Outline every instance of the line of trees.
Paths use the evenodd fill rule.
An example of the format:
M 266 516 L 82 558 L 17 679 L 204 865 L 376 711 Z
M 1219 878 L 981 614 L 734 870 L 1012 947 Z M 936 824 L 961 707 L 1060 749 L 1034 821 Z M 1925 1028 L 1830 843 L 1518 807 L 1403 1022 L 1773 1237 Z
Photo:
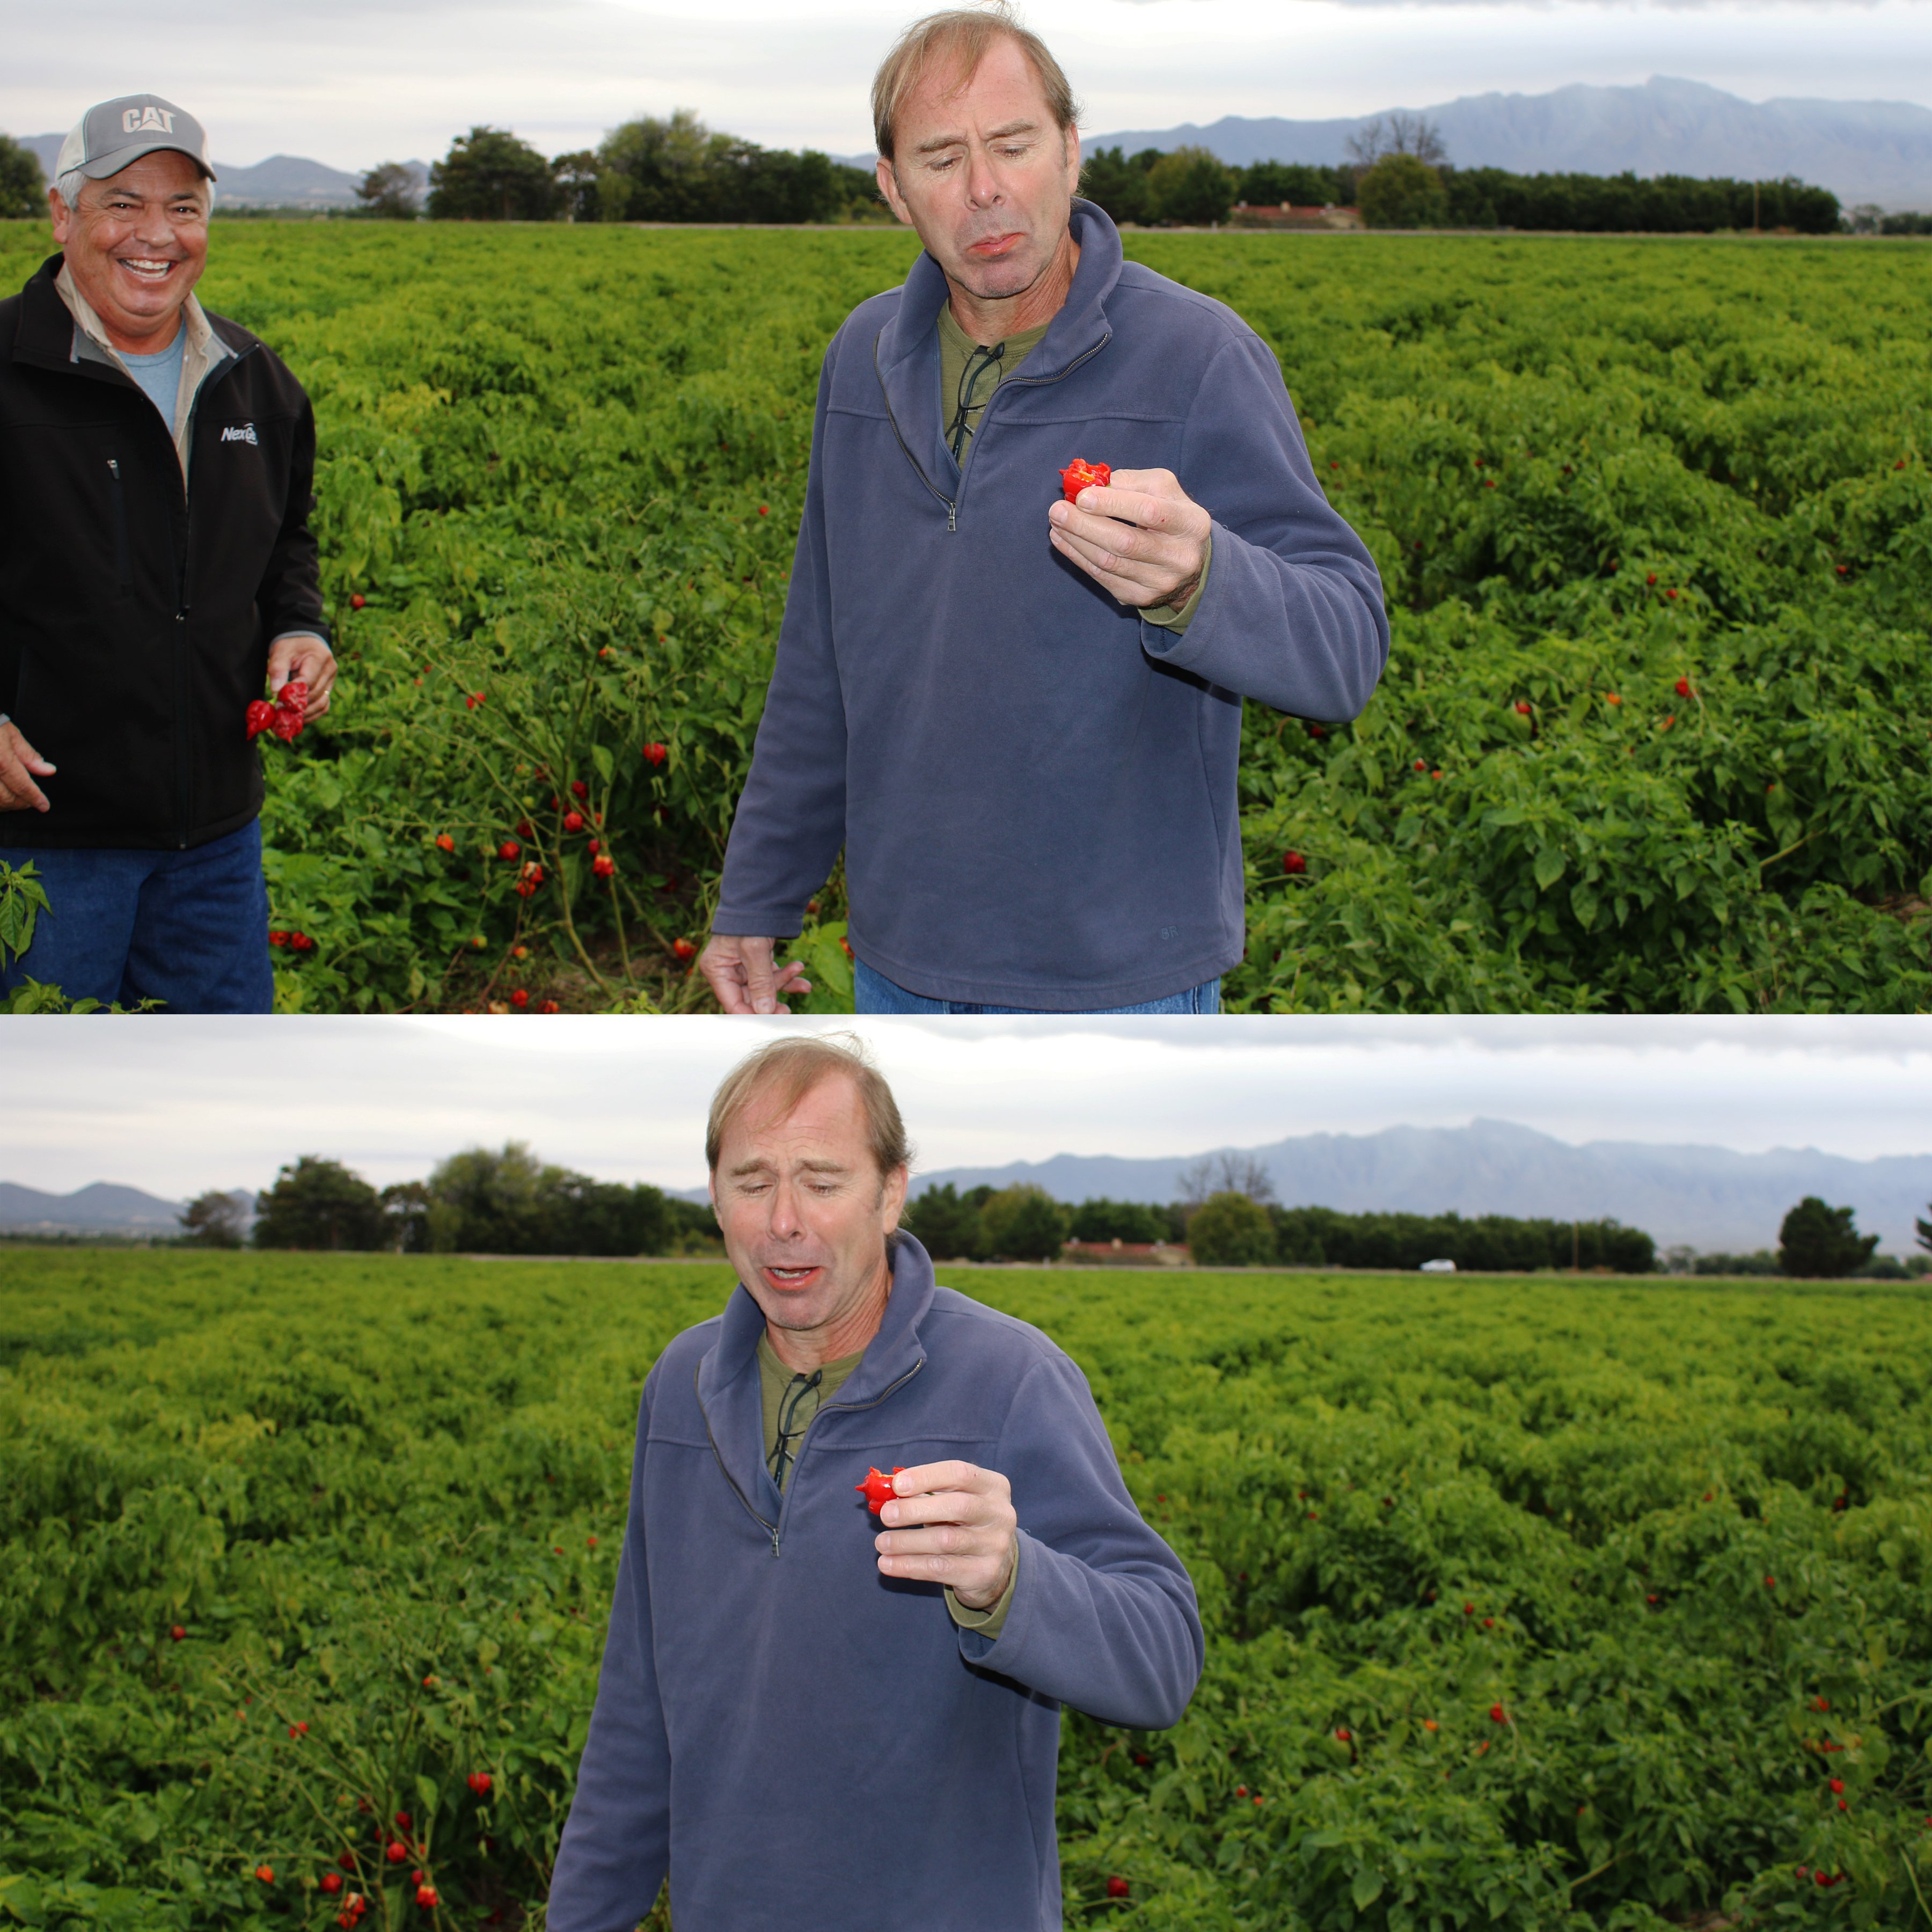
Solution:
M 1791 177 L 1759 183 L 1724 178 L 1570 173 L 1522 175 L 1496 168 L 1459 169 L 1448 164 L 1432 127 L 1416 117 L 1385 116 L 1382 133 L 1357 138 L 1355 157 L 1334 167 L 1265 161 L 1236 169 L 1197 146 L 1127 154 L 1119 147 L 1094 151 L 1084 164 L 1080 192 L 1119 220 L 1148 225 L 1207 226 L 1243 219 L 1236 206 L 1357 206 L 1366 226 L 1389 228 L 1468 228 L 1612 232 L 1688 233 L 1762 228 L 1809 234 L 1835 233 L 1846 226 L 1834 194 Z M 1902 218 L 1875 218 L 1882 232 L 1918 232 Z
M 1099 1198 L 1067 1207 L 1027 1183 L 998 1191 L 986 1185 L 960 1191 L 950 1184 L 926 1190 L 908 1206 L 904 1224 L 939 1259 L 1041 1262 L 1058 1257 L 1066 1242 L 1185 1244 L 1193 1262 L 1206 1266 L 1318 1266 L 1414 1270 L 1429 1259 L 1453 1259 L 1460 1270 L 1498 1270 L 1582 1268 L 1647 1274 L 1657 1268 L 1657 1246 L 1649 1235 L 1610 1220 L 1577 1223 L 1490 1216 L 1346 1214 L 1318 1208 L 1286 1208 L 1232 1188 L 1216 1191 L 1200 1202 L 1154 1205 Z
M 1415 1270 L 1428 1260 L 1451 1260 L 1460 1271 L 1607 1270 L 1619 1274 L 1778 1274 L 1795 1278 L 1897 1277 L 1932 1271 L 1932 1219 L 1915 1223 L 1924 1258 L 1910 1266 L 1875 1255 L 1878 1238 L 1858 1232 L 1852 1209 L 1807 1196 L 1784 1217 L 1777 1255 L 1702 1256 L 1680 1248 L 1660 1259 L 1652 1236 L 1607 1217 L 1593 1220 L 1339 1210 L 1279 1204 L 1266 1168 L 1252 1156 L 1226 1152 L 1198 1162 L 1181 1176 L 1177 1200 L 1160 1205 L 1100 1198 L 1067 1206 L 1034 1185 L 928 1187 L 907 1207 L 903 1224 L 940 1260 L 1045 1262 L 1059 1258 L 1066 1244 L 1185 1246 L 1198 1264 Z M 376 1188 L 340 1162 L 309 1154 L 280 1168 L 274 1185 L 256 1196 L 252 1229 L 245 1197 L 209 1191 L 184 1211 L 184 1239 L 201 1246 L 274 1249 L 616 1256 L 722 1252 L 711 1210 L 647 1185 L 602 1182 L 542 1161 L 522 1142 L 495 1150 L 474 1148 L 450 1156 L 424 1180 Z
M 680 1199 L 649 1185 L 602 1182 L 541 1160 L 524 1143 L 512 1142 L 499 1150 L 473 1148 L 444 1160 L 427 1179 L 377 1189 L 340 1162 L 310 1154 L 280 1168 L 275 1184 L 255 1196 L 253 1228 L 248 1228 L 245 1198 L 211 1191 L 190 1203 L 182 1216 L 184 1238 L 196 1246 L 308 1250 L 617 1256 L 717 1254 L 722 1252 L 710 1208 Z
M 598 147 L 548 158 L 510 130 L 478 124 L 458 139 L 430 170 L 425 211 L 432 220 L 798 224 L 840 221 L 878 214 L 881 208 L 872 174 L 816 152 L 773 149 L 707 127 L 688 110 L 665 118 L 641 117 L 611 130 Z M 414 218 L 421 196 L 409 170 L 392 161 L 368 172 L 357 190 L 368 213 L 398 218 Z

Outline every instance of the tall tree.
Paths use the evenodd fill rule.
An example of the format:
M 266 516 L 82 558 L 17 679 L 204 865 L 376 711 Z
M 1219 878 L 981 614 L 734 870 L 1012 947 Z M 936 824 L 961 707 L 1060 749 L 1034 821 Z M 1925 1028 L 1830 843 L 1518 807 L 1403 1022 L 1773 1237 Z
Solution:
M 280 1169 L 275 1185 L 256 1196 L 256 1218 L 252 1238 L 256 1246 L 270 1249 L 374 1251 L 386 1246 L 388 1232 L 380 1197 L 373 1187 L 338 1162 L 306 1154 Z
M 422 195 L 422 184 L 409 168 L 398 163 L 386 162 L 368 170 L 360 180 L 355 191 L 368 212 L 380 218 L 412 220 L 418 212 Z
M 993 1191 L 986 1186 L 968 1190 L 962 1197 L 952 1183 L 928 1188 L 907 1205 L 902 1223 L 938 1260 L 976 1259 L 985 1252 L 980 1211 Z
M 1266 1265 L 1277 1258 L 1274 1225 L 1266 1209 L 1245 1193 L 1228 1190 L 1214 1195 L 1196 1210 L 1188 1222 L 1188 1246 L 1196 1263 L 1208 1266 Z
M 1204 147 L 1184 146 L 1165 154 L 1148 172 L 1147 188 L 1150 216 L 1154 220 L 1178 225 L 1207 226 L 1226 220 L 1235 196 L 1235 173 Z
M 1365 169 L 1372 169 L 1388 154 L 1408 155 L 1431 167 L 1442 166 L 1448 160 L 1447 148 L 1438 126 L 1425 116 L 1399 110 L 1368 119 L 1345 145 L 1352 159 Z
M 1031 1184 L 1022 1184 L 995 1192 L 987 1202 L 981 1215 L 987 1251 L 991 1257 L 1017 1261 L 1050 1261 L 1058 1257 L 1066 1236 L 1066 1216 L 1064 1209 L 1042 1189 Z
M 433 219 L 546 220 L 554 218 L 560 208 L 562 194 L 548 161 L 532 147 L 507 130 L 478 125 L 453 142 L 446 157 L 431 166 L 428 213 Z
M 1932 1252 L 1932 1221 L 1915 1218 L 1917 1245 Z M 1928 1213 L 1932 1214 L 1932 1203 L 1928 1203 Z
M 1780 1231 L 1780 1270 L 1787 1276 L 1810 1278 L 1840 1278 L 1856 1274 L 1868 1261 L 1877 1245 L 1878 1236 L 1859 1236 L 1854 1225 L 1854 1210 L 1850 1207 L 1831 1208 L 1819 1197 L 1806 1197 L 1786 1214 Z
M 44 218 L 47 212 L 46 184 L 38 158 L 32 150 L 6 135 L 0 134 L 0 219 Z
M 1197 1208 L 1213 1196 L 1224 1192 L 1238 1192 L 1258 1204 L 1274 1202 L 1276 1192 L 1268 1169 L 1256 1155 L 1236 1150 L 1226 1150 L 1204 1157 L 1184 1170 L 1179 1180 L 1180 1199 L 1186 1208 Z
M 1357 183 L 1357 201 L 1364 222 L 1370 227 L 1409 229 L 1439 227 L 1449 220 L 1449 205 L 1442 176 L 1436 167 L 1406 152 L 1394 152 L 1384 154 Z
M 184 1240 L 187 1244 L 223 1249 L 239 1249 L 243 1244 L 247 1215 L 243 1200 L 219 1190 L 208 1190 L 192 1200 L 178 1218 L 184 1230 Z

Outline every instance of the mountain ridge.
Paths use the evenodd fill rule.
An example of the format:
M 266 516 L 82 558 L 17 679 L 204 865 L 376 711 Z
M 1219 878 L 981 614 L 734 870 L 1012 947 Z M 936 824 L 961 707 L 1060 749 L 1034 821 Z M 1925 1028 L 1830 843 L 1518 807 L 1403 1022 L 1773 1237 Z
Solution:
M 1684 1244 L 1707 1252 L 1774 1249 L 1784 1214 L 1806 1194 L 1853 1207 L 1862 1230 L 1880 1234 L 1882 1249 L 1903 1257 L 1916 1252 L 1914 1219 L 1932 1213 L 1932 1154 L 1858 1160 L 1804 1148 L 1747 1155 L 1716 1146 L 1603 1141 L 1574 1144 L 1514 1123 L 1478 1119 L 1462 1128 L 1394 1127 L 1368 1135 L 1311 1134 L 1253 1148 L 1208 1149 L 1255 1157 L 1265 1167 L 1282 1204 L 1322 1206 L 1340 1211 L 1486 1214 L 1556 1220 L 1614 1218 L 1652 1234 L 1660 1248 Z M 913 1192 L 939 1185 L 1004 1186 L 1030 1181 L 1064 1202 L 1100 1196 L 1158 1204 L 1176 1198 L 1183 1172 L 1205 1155 L 1172 1157 L 1056 1155 L 1044 1161 L 948 1168 L 916 1175 Z
M 1907 102 L 1779 98 L 1756 104 L 1700 82 L 1658 76 L 1636 87 L 1576 83 L 1539 95 L 1492 92 L 1402 111 L 1425 114 L 1441 130 L 1450 160 L 1459 167 L 1498 166 L 1513 172 L 1664 174 L 1771 179 L 1791 174 L 1832 190 L 1847 207 L 1868 202 L 1889 209 L 1932 206 L 1932 109 Z M 1210 124 L 1095 134 L 1082 137 L 1084 148 L 1204 146 L 1232 166 L 1269 160 L 1334 166 L 1347 158 L 1346 142 L 1376 116 L 1308 120 L 1228 116 Z

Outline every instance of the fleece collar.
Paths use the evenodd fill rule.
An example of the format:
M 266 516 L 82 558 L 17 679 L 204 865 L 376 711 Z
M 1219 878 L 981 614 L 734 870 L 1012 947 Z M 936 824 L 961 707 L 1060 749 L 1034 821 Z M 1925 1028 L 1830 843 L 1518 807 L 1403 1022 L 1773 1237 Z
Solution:
M 735 1288 L 722 1316 L 716 1340 L 698 1363 L 696 1390 L 716 1454 L 748 1507 L 776 1508 L 778 1498 L 763 1461 L 761 1393 L 757 1361 L 758 1343 L 766 1331 L 766 1320 L 755 1300 L 741 1282 Z M 882 1323 L 857 1366 L 823 1413 L 868 1405 L 882 1398 L 925 1360 L 920 1327 L 932 1304 L 935 1286 L 932 1258 L 916 1238 L 903 1233 L 895 1237 L 892 1250 L 892 1283 Z

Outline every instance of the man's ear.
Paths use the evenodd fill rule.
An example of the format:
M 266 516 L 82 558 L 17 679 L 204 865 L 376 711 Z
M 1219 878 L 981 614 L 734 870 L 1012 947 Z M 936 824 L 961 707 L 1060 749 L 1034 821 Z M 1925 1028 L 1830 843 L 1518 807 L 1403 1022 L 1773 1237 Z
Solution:
M 909 1182 L 909 1169 L 902 1163 L 886 1177 L 882 1185 L 881 1208 L 888 1236 L 897 1232 L 904 1210 Z
M 881 156 L 876 164 L 875 178 L 881 194 L 897 220 L 904 225 L 913 225 L 913 218 L 899 189 L 894 161 Z
M 50 186 L 47 190 L 52 238 L 56 244 L 63 244 L 70 230 L 74 214 L 57 188 Z

